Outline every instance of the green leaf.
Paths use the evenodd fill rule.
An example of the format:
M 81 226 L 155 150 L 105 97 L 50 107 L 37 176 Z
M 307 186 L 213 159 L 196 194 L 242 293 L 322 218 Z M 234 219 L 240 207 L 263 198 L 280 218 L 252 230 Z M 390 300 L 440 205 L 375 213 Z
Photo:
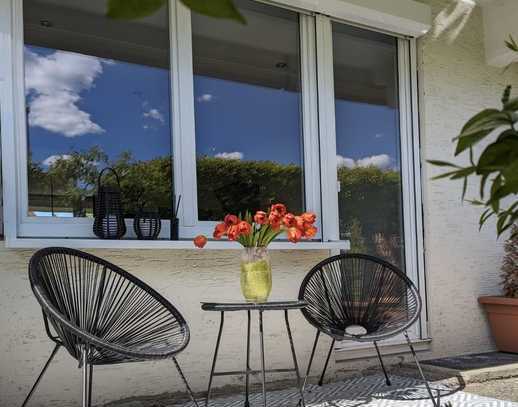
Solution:
M 461 167 L 455 164 L 444 161 L 436 160 L 427 160 L 427 162 L 433 165 L 438 166 L 444 167 L 444 166 L 457 168 L 461 168 Z
M 486 170 L 494 171 L 499 170 L 503 170 L 509 162 L 513 155 L 518 156 L 518 138 L 514 139 L 509 137 L 507 138 L 499 139 L 487 147 L 482 153 L 479 158 L 478 167 L 479 172 Z
M 481 229 L 485 223 L 490 217 L 494 215 L 494 212 L 492 212 L 491 208 L 487 208 L 482 214 L 480 217 L 479 222 L 479 230 L 481 230 Z
M 494 130 L 493 128 L 481 131 L 477 133 L 466 135 L 459 137 L 458 140 L 455 152 L 455 156 L 459 155 L 462 152 L 478 143 L 478 142 L 484 138 Z
M 476 167 L 466 167 L 468 168 L 464 168 L 456 172 L 456 174 L 451 176 L 452 181 L 453 180 L 463 178 L 465 178 L 472 174 L 476 171 Z
M 139 19 L 151 15 L 157 11 L 167 3 L 167 0 L 108 0 L 107 7 L 107 16 L 114 19 Z
M 482 123 L 484 123 L 501 113 L 499 109 L 485 109 L 475 115 L 471 118 L 468 121 L 463 127 L 460 134 L 470 131 L 469 130 L 474 128 Z
M 518 45 L 512 36 L 510 34 L 509 39 L 510 40 L 506 40 L 505 43 L 507 47 L 508 48 L 513 51 L 518 52 Z
M 232 0 L 181 0 L 181 2 L 194 11 L 200 14 L 218 18 L 225 18 L 235 20 L 245 25 L 246 21 L 235 6 Z

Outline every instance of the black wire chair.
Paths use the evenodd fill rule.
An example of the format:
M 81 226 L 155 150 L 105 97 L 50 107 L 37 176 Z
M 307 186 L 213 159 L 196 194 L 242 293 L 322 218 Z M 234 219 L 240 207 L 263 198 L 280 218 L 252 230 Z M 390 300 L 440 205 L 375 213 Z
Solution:
M 386 380 L 386 384 L 390 386 L 391 382 L 386 369 L 377 342 L 403 333 L 434 406 L 440 406 L 440 402 L 435 400 L 428 382 L 425 377 L 417 358 L 415 350 L 407 334 L 407 329 L 418 320 L 422 306 L 421 300 L 416 287 L 404 273 L 389 263 L 375 257 L 361 254 L 343 254 L 326 259 L 316 265 L 305 277 L 299 290 L 299 299 L 307 302 L 308 306 L 302 310 L 303 315 L 317 330 L 304 382 L 303 389 L 308 378 L 321 332 L 333 338 L 318 384 L 322 385 L 331 355 L 336 341 L 348 340 L 362 342 L 373 342 Z
M 190 337 L 188 325 L 178 310 L 157 292 L 140 280 L 118 267 L 104 260 L 84 252 L 66 248 L 53 247 L 40 250 L 33 255 L 29 263 L 29 279 L 35 296 L 42 308 L 45 328 L 49 337 L 56 345 L 22 406 L 27 404 L 59 348 L 64 347 L 78 362 L 83 371 L 82 407 L 90 407 L 92 402 L 93 366 L 149 360 L 172 359 L 194 404 L 198 406 L 188 383 L 176 359 L 176 355 L 187 347 Z

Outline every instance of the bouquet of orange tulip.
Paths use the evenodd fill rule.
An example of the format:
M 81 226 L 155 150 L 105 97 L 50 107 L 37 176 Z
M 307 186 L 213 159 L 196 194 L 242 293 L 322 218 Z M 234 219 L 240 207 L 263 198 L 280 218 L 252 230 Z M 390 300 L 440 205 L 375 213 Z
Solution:
M 248 211 L 243 218 L 230 214 L 226 215 L 223 222 L 216 225 L 213 234 L 213 238 L 217 240 L 227 236 L 228 240 L 239 242 L 243 247 L 261 247 L 265 248 L 278 236 L 283 233 L 287 233 L 287 238 L 291 243 L 296 243 L 303 239 L 312 239 L 316 234 L 318 229 L 314 226 L 317 216 L 309 211 L 297 216 L 288 212 L 285 205 L 279 203 L 272 205 L 268 213 L 263 211 L 257 211 L 254 216 Z M 193 240 L 196 247 L 203 248 L 207 242 L 207 236 L 199 235 Z

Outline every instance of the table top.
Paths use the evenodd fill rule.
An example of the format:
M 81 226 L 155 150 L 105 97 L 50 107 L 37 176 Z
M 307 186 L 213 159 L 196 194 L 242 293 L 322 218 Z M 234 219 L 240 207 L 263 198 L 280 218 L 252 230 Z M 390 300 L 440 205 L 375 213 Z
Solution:
M 301 309 L 307 306 L 307 302 L 300 300 L 286 300 L 284 301 L 272 301 L 256 303 L 250 302 L 202 302 L 201 308 L 205 311 L 233 311 L 256 310 L 264 311 L 277 310 Z

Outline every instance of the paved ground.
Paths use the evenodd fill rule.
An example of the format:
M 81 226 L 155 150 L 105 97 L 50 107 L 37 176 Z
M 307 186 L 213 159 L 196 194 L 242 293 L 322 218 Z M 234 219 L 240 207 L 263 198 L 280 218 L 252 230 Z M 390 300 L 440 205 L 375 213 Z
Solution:
M 463 391 L 483 396 L 510 401 L 518 402 L 518 377 L 506 379 L 492 380 L 481 383 L 476 383 L 468 384 Z

